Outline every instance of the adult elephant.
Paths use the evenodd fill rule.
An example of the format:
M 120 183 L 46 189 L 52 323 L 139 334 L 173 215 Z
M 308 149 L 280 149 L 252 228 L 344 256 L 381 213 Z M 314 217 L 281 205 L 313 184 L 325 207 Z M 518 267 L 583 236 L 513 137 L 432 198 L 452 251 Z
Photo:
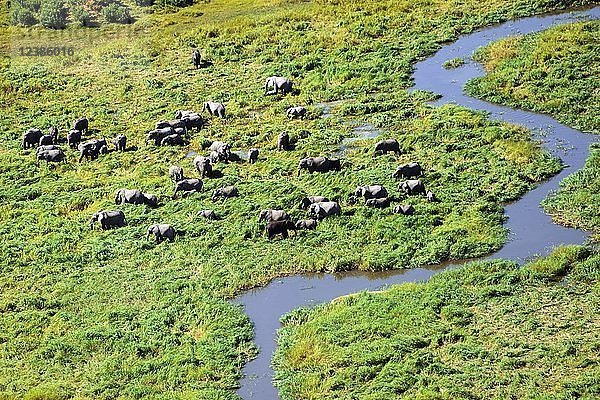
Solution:
M 87 134 L 88 132 L 89 127 L 89 123 L 88 118 L 85 117 L 78 119 L 73 122 L 73 129 L 81 132 Z
M 392 177 L 396 179 L 406 179 L 417 178 L 422 175 L 423 171 L 419 163 L 415 162 L 408 163 L 398 166 L 394 173 L 393 173 Z
M 148 132 L 146 139 L 146 143 L 150 141 L 154 141 L 155 145 L 158 146 L 160 145 L 163 138 L 167 137 L 167 136 L 175 134 L 175 130 L 172 127 L 168 126 L 170 127 L 161 128 L 152 130 Z
M 390 199 L 386 197 L 384 198 L 373 198 L 366 200 L 365 204 L 367 207 L 378 208 L 386 208 L 390 206 Z
M 49 134 L 45 135 L 42 135 L 40 139 L 38 145 L 41 146 L 48 145 L 52 145 L 56 143 L 53 136 Z
M 310 196 L 303 198 L 300 203 L 300 208 L 304 210 L 308 209 L 311 204 L 322 202 L 327 202 L 330 200 L 329 199 L 323 196 Z
M 39 145 L 39 142 L 43 135 L 42 130 L 35 128 L 31 128 L 24 133 L 22 139 L 22 149 L 26 149 L 35 147 Z
M 292 92 L 293 88 L 293 84 L 291 80 L 286 77 L 276 76 L 272 76 L 267 78 L 265 82 L 265 95 L 272 95 L 281 93 L 283 95 L 287 94 Z
M 418 195 L 420 194 L 425 195 L 426 193 L 425 186 L 421 180 L 406 180 L 408 181 L 401 182 L 398 187 L 399 190 L 402 191 L 408 195 Z
M 179 133 L 175 133 L 175 134 L 168 135 L 162 138 L 160 142 L 160 146 L 182 146 L 186 144 L 185 140 L 184 139 Z
M 306 219 L 304 220 L 298 220 L 295 224 L 296 229 L 298 230 L 302 229 L 309 230 L 316 230 L 318 224 L 317 220 L 313 219 Z
M 125 215 L 122 211 L 98 211 L 92 215 L 90 222 L 90 229 L 93 229 L 95 222 L 99 222 L 102 230 L 106 230 L 126 226 L 126 222 Z
M 314 172 L 326 172 L 330 171 L 335 170 L 339 171 L 341 168 L 339 159 L 329 159 L 320 155 L 319 157 L 308 157 L 300 160 L 298 167 L 298 171 L 297 175 L 300 176 L 301 170 L 304 169 L 308 170 L 311 174 Z
M 247 155 L 248 159 L 248 161 L 250 164 L 254 164 L 258 160 L 259 154 L 259 149 L 257 148 L 250 148 Z
M 81 141 L 82 139 L 82 135 L 81 131 L 75 130 L 70 130 L 67 134 L 67 142 L 70 148 L 75 149 Z
M 115 199 L 115 204 L 131 204 L 138 205 L 145 204 L 151 207 L 158 207 L 158 199 L 156 195 L 143 193 L 136 189 L 121 189 L 116 192 Z
M 398 205 L 393 208 L 393 212 L 396 214 L 407 215 L 412 215 L 416 212 L 413 206 L 409 204 L 401 204 L 399 205 Z
M 277 147 L 278 151 L 286 151 L 290 149 L 290 138 L 288 133 L 287 132 L 283 132 L 279 134 Z
M 166 239 L 167 239 L 171 242 L 173 242 L 175 238 L 176 232 L 172 226 L 168 224 L 153 224 L 148 227 L 146 235 L 146 240 L 148 240 L 152 234 L 155 236 L 155 242 L 160 243 Z
M 213 191 L 213 193 L 211 198 L 214 202 L 215 201 L 220 198 L 226 199 L 229 198 L 238 197 L 239 193 L 238 189 L 234 186 L 224 186 L 226 187 L 219 188 Z
M 357 197 L 362 197 L 366 200 L 384 198 L 388 197 L 388 191 L 384 186 L 380 185 L 370 185 L 366 186 L 361 186 L 357 187 L 353 195 Z
M 275 235 L 279 234 L 285 239 L 289 238 L 288 230 L 296 231 L 296 225 L 292 221 L 288 220 L 284 220 L 282 221 L 271 221 L 267 224 L 265 229 L 266 231 L 267 237 L 270 241 Z
M 200 66 L 202 59 L 200 52 L 198 49 L 194 49 L 193 53 L 192 54 L 192 61 L 194 65 L 195 69 L 198 69 Z
M 289 120 L 298 118 L 303 119 L 304 119 L 307 113 L 307 109 L 301 106 L 297 106 L 295 107 L 291 107 L 286 110 L 286 115 Z
M 169 168 L 169 176 L 174 183 L 175 183 L 184 179 L 184 173 L 183 168 L 179 166 L 174 165 Z
M 44 150 L 37 152 L 36 157 L 38 167 L 41 160 L 43 160 L 48 163 L 52 162 L 53 163 L 66 162 L 66 156 L 62 150 L 58 149 L 53 149 L 51 150 Z
M 322 202 L 311 204 L 309 208 L 309 214 L 315 218 L 321 220 L 329 216 L 337 215 L 341 215 L 341 208 L 338 202 L 332 201 L 327 202 Z
M 375 155 L 382 154 L 386 154 L 391 151 L 397 155 L 401 155 L 399 142 L 395 139 L 387 139 L 379 141 L 377 144 L 376 142 L 374 153 Z
M 51 126 L 48 131 L 48 135 L 52 136 L 54 145 L 55 144 L 58 143 L 58 139 L 59 131 L 57 127 L 55 126 Z
M 182 179 L 181 181 L 175 182 L 175 188 L 173 196 L 174 200 L 176 197 L 178 192 L 183 192 L 183 196 L 189 195 L 195 192 L 200 192 L 203 186 L 202 180 L 194 178 L 190 178 L 188 179 Z
M 124 152 L 126 149 L 127 138 L 125 134 L 120 134 L 113 138 L 111 142 L 115 145 L 116 151 L 120 151 Z
M 209 177 L 212 175 L 212 165 L 209 158 L 208 157 L 200 156 L 196 156 L 193 161 L 193 163 L 195 166 L 200 175 L 200 178 Z
M 210 145 L 209 149 L 211 152 L 216 152 L 218 160 L 222 161 L 227 162 L 231 159 L 231 145 L 228 143 L 219 141 L 215 141 Z
M 259 222 L 263 221 L 267 222 L 276 221 L 282 221 L 290 219 L 288 214 L 284 210 L 272 209 L 265 209 L 260 212 L 258 220 Z
M 210 101 L 208 101 L 203 103 L 202 114 L 206 111 L 212 116 L 216 116 L 220 118 L 225 119 L 226 115 L 225 111 L 225 107 L 223 103 L 216 102 Z

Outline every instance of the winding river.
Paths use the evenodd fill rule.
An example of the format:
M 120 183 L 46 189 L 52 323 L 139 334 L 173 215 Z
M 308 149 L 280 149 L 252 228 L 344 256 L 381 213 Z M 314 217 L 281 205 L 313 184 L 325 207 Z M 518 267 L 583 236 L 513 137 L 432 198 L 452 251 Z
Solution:
M 462 91 L 467 80 L 484 75 L 482 67 L 470 59 L 474 50 L 491 42 L 510 36 L 526 34 L 543 30 L 555 25 L 571 22 L 586 18 L 600 19 L 600 6 L 587 10 L 525 18 L 480 30 L 465 36 L 439 50 L 434 56 L 416 64 L 414 74 L 415 89 L 427 90 L 443 95 L 435 104 L 455 103 L 471 109 L 487 111 L 491 118 L 528 127 L 550 152 L 561 158 L 566 167 L 563 171 L 526 194 L 523 198 L 505 207 L 505 213 L 508 217 L 505 227 L 509 229 L 508 241 L 501 250 L 486 258 L 502 258 L 515 260 L 521 263 L 534 256 L 547 254 L 556 245 L 583 243 L 589 233 L 554 225 L 550 217 L 540 208 L 540 202 L 550 193 L 558 189 L 560 181 L 573 172 L 583 167 L 588 154 L 588 148 L 597 138 L 568 127 L 547 116 L 495 105 L 467 96 Z M 365 290 L 375 290 L 393 284 L 426 280 L 439 272 L 465 263 L 459 261 L 431 267 L 379 272 L 363 272 L 359 271 L 329 274 L 303 274 L 276 279 L 267 286 L 245 292 L 235 299 L 235 303 L 243 305 L 246 312 L 254 323 L 256 344 L 261 348 L 258 357 L 247 364 L 244 370 L 245 377 L 240 381 L 241 387 L 237 393 L 244 399 L 268 400 L 280 398 L 272 382 L 273 372 L 270 366 L 271 357 L 276 347 L 276 331 L 280 327 L 279 320 L 280 316 L 296 308 L 327 302 L 340 296 Z M 441 65 L 446 61 L 458 57 L 465 59 L 465 65 L 456 69 L 445 70 Z M 363 134 L 368 130 L 363 128 L 354 133 Z

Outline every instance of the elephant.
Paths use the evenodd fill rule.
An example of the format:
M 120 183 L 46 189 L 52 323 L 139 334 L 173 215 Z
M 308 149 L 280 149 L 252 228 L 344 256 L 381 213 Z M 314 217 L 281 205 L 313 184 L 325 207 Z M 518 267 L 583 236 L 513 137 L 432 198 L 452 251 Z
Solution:
M 298 220 L 295 224 L 295 226 L 297 230 L 301 229 L 312 230 L 316 230 L 318 222 L 314 219 L 308 219 L 304 220 Z
M 399 190 L 402 191 L 408 195 L 416 195 L 421 194 L 425 195 L 426 193 L 424 185 L 421 180 L 406 180 L 408 181 L 401 182 L 398 187 Z
M 412 205 L 408 204 L 400 204 L 402 205 L 398 205 L 393 208 L 393 212 L 396 214 L 409 215 L 413 215 L 415 211 L 414 207 Z
M 388 192 L 386 188 L 380 185 L 372 185 L 368 186 L 361 186 L 357 187 L 353 195 L 357 197 L 362 197 L 366 200 L 384 198 L 388 197 Z
M 215 201 L 220 198 L 224 198 L 225 199 L 229 198 L 238 197 L 239 195 L 238 189 L 234 186 L 224 186 L 226 187 L 219 188 L 213 191 L 213 193 L 211 198 L 214 202 Z
M 439 201 L 435 194 L 430 190 L 427 190 L 426 193 L 427 201 L 430 202 L 437 202 Z
M 155 236 L 155 243 L 160 243 L 167 239 L 171 242 L 173 242 L 175 238 L 176 232 L 172 226 L 168 224 L 153 224 L 148 227 L 146 235 L 146 240 L 148 240 L 152 234 Z
M 73 130 L 76 130 L 86 134 L 88 133 L 89 126 L 89 122 L 87 118 L 83 116 L 83 118 L 78 119 L 73 122 Z
M 215 102 L 211 101 L 207 101 L 203 103 L 202 114 L 206 111 L 212 116 L 217 116 L 220 118 L 225 119 L 226 115 L 225 114 L 225 107 L 223 103 Z
M 174 119 L 176 120 L 164 121 L 160 121 L 155 124 L 155 130 L 161 129 L 168 128 L 170 127 L 174 129 L 181 128 L 185 128 L 186 124 L 184 120 L 180 119 Z
M 75 148 L 76 148 L 81 141 L 82 139 L 82 135 L 81 131 L 75 130 L 70 130 L 67 134 L 67 142 L 70 148 L 74 149 Z
M 169 176 L 174 183 L 178 182 L 184 179 L 184 173 L 183 168 L 179 166 L 174 165 L 169 168 Z
M 192 61 L 194 65 L 195 69 L 198 69 L 200 66 L 202 59 L 201 55 L 198 49 L 194 49 L 193 53 L 192 54 Z
M 52 150 L 43 150 L 36 154 L 37 165 L 39 166 L 40 160 L 44 160 L 48 163 L 52 162 L 56 163 L 61 162 L 66 162 L 66 157 L 62 150 L 58 149 L 54 149 Z
M 279 134 L 277 147 L 278 151 L 286 151 L 290 149 L 290 138 L 288 133 L 287 132 L 283 132 Z
M 329 199 L 323 196 L 310 196 L 302 199 L 300 203 L 300 208 L 305 210 L 308 209 L 311 204 L 316 203 L 323 202 L 327 202 L 330 200 Z
M 329 216 L 337 215 L 341 215 L 341 207 L 337 202 L 333 201 L 327 202 L 320 202 L 311 204 L 309 208 L 309 214 L 319 220 L 321 220 Z
M 43 135 L 42 131 L 39 129 L 35 128 L 31 128 L 24 133 L 22 137 L 22 148 L 25 149 L 31 148 L 38 145 L 40 140 Z
M 182 119 L 188 116 L 194 115 L 198 115 L 199 114 L 195 112 L 190 110 L 177 110 L 175 113 L 175 119 Z
M 218 156 L 218 160 L 222 161 L 227 162 L 231 159 L 231 146 L 227 143 L 219 141 L 215 141 L 210 145 L 209 150 L 211 151 L 211 161 L 213 161 L 214 156 L 212 152 L 216 152 Z
M 265 209 L 260 212 L 258 220 L 259 222 L 262 221 L 268 222 L 275 221 L 281 221 L 288 220 L 290 219 L 288 214 L 283 210 Z
M 401 155 L 399 143 L 396 139 L 386 139 L 378 142 L 375 146 L 375 155 L 380 154 L 385 154 L 389 152 L 393 152 L 397 155 Z
M 108 154 L 108 149 L 106 139 L 102 138 L 103 139 L 92 139 L 78 145 L 78 150 L 80 151 L 80 155 L 79 162 L 81 163 L 85 157 L 87 160 L 93 160 L 98 158 L 99 154 Z
M 301 170 L 306 168 L 311 174 L 314 172 L 326 172 L 330 171 L 335 170 L 339 171 L 341 169 L 340 160 L 338 159 L 329 159 L 325 157 L 322 156 L 318 157 L 310 157 L 301 159 L 298 165 L 298 171 L 297 175 L 300 176 Z
M 201 156 L 198 156 L 194 158 L 193 163 L 200 174 L 200 178 L 209 177 L 212 175 L 212 165 L 209 158 Z
M 183 196 L 189 195 L 195 192 L 200 192 L 203 186 L 202 180 L 194 178 L 190 178 L 188 179 L 183 179 L 179 181 L 175 182 L 175 188 L 174 193 L 172 197 L 175 199 L 178 192 L 183 192 Z
M 405 164 L 398 166 L 394 173 L 393 173 L 392 177 L 396 179 L 406 179 L 417 178 L 422 175 L 423 172 L 421 166 L 416 162 L 410 162 L 412 163 Z
M 126 226 L 126 222 L 125 215 L 122 211 L 99 211 L 94 213 L 90 221 L 90 229 L 93 229 L 95 222 L 99 222 L 102 230 L 106 230 L 114 228 L 122 227 Z
M 293 87 L 293 83 L 289 78 L 277 76 L 272 76 L 267 78 L 265 82 L 265 95 L 271 95 L 280 93 L 284 95 L 292 92 Z
M 220 159 L 220 156 L 218 152 L 216 151 L 211 151 L 208 158 L 212 164 L 216 164 Z
M 166 145 L 175 146 L 181 146 L 185 145 L 185 142 L 183 138 L 180 133 L 174 133 L 176 134 L 168 135 L 162 138 L 160 142 L 160 146 L 168 146 Z
M 45 151 L 56 150 L 61 150 L 60 146 L 56 145 L 41 145 L 43 146 L 38 146 L 36 150 L 36 155 L 40 153 Z
M 286 115 L 289 120 L 297 118 L 304 119 L 305 117 L 307 112 L 306 108 L 305 108 L 301 106 L 297 106 L 295 107 L 291 107 L 286 110 Z
M 115 199 L 115 204 L 120 205 L 126 204 L 131 204 L 138 205 L 145 204 L 151 207 L 158 207 L 158 200 L 157 196 L 151 194 L 147 194 L 135 189 L 121 189 L 116 192 Z
M 198 131 L 202 128 L 204 124 L 204 120 L 203 119 L 199 114 L 195 113 L 187 115 L 186 115 L 180 119 L 184 122 L 187 131 L 191 131 L 192 129 L 196 129 L 196 131 Z
M 146 143 L 152 140 L 153 140 L 156 146 L 159 146 L 163 138 L 167 136 L 175 134 L 175 132 L 173 128 L 169 126 L 169 127 L 162 128 L 149 131 L 147 135 L 146 142 Z
M 258 159 L 259 153 L 259 149 L 257 148 L 250 148 L 248 152 L 248 160 L 250 164 L 255 164 Z
M 53 126 L 51 126 L 48 131 L 48 135 L 52 136 L 53 140 L 53 144 L 59 143 L 58 142 L 58 137 L 59 131 L 57 127 Z
M 296 230 L 296 226 L 292 221 L 288 220 L 284 220 L 282 221 L 271 221 L 267 224 L 265 229 L 266 231 L 267 237 L 270 241 L 276 234 L 281 234 L 284 239 L 288 239 L 288 230 Z
M 116 151 L 122 151 L 122 152 L 126 151 L 126 147 L 127 139 L 126 135 L 122 134 L 119 134 L 119 135 L 114 138 L 113 138 L 111 142 L 115 145 Z
M 366 200 L 365 204 L 367 207 L 378 208 L 386 208 L 390 206 L 390 199 L 386 197 L 384 198 L 373 198 Z
M 54 139 L 52 135 L 42 135 L 38 143 L 39 146 L 50 145 L 55 144 Z
M 216 213 L 212 210 L 202 210 L 198 212 L 198 216 L 203 217 L 209 220 L 218 220 L 218 217 Z

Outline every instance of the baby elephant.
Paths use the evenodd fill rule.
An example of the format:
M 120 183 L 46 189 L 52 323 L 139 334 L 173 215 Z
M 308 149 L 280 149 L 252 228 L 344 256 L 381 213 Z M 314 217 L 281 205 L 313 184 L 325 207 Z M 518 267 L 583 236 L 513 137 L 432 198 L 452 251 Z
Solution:
M 267 224 L 266 228 L 266 232 L 268 239 L 272 239 L 276 234 L 281 234 L 284 239 L 288 239 L 288 230 L 295 230 L 296 228 L 295 224 L 289 220 L 282 221 L 272 221 Z
M 146 236 L 146 240 L 148 240 L 152 234 L 155 236 L 155 243 L 160 243 L 166 239 L 173 243 L 175 236 L 176 232 L 172 226 L 168 224 L 155 224 L 148 227 Z
M 378 208 L 386 208 L 390 206 L 390 202 L 389 198 L 385 197 L 387 198 L 375 198 L 366 200 L 365 204 L 367 207 Z
M 169 168 L 169 176 L 174 183 L 178 182 L 184 179 L 184 173 L 183 168 L 179 166 L 174 165 Z
M 315 230 L 317 227 L 318 222 L 314 219 L 307 219 L 305 220 L 298 220 L 295 224 L 296 229 L 298 230 L 302 229 L 311 230 Z
M 102 230 L 108 230 L 114 228 L 122 227 L 126 225 L 125 214 L 121 211 L 99 211 L 94 213 L 90 221 L 90 229 L 93 229 L 95 222 L 99 222 Z
M 212 195 L 212 200 L 215 201 L 220 198 L 224 198 L 225 199 L 229 198 L 238 197 L 239 193 L 237 188 L 234 186 L 227 186 L 215 190 Z
M 437 202 L 439 201 L 435 194 L 430 190 L 427 190 L 426 193 L 427 200 L 430 202 Z
M 203 186 L 202 180 L 194 178 L 187 179 L 183 179 L 175 183 L 175 188 L 173 196 L 173 199 L 175 199 L 178 192 L 183 192 L 183 196 L 189 195 L 195 192 L 200 192 Z
M 111 140 L 111 141 L 115 146 L 116 150 L 124 152 L 126 150 L 126 146 L 127 138 L 124 134 L 120 134 Z
M 402 205 L 398 205 L 393 208 L 393 212 L 396 214 L 409 215 L 413 215 L 415 211 L 414 207 L 412 205 L 408 204 L 400 204 Z
M 248 160 L 250 164 L 255 164 L 258 159 L 259 153 L 259 149 L 255 148 L 251 148 L 248 152 Z
M 198 216 L 205 218 L 209 220 L 218 220 L 218 217 L 216 213 L 212 210 L 203 210 L 198 212 Z
M 156 195 L 142 193 L 141 191 L 134 189 L 121 189 L 116 192 L 115 199 L 115 204 L 131 204 L 138 205 L 145 204 L 151 207 L 158 207 L 158 199 Z

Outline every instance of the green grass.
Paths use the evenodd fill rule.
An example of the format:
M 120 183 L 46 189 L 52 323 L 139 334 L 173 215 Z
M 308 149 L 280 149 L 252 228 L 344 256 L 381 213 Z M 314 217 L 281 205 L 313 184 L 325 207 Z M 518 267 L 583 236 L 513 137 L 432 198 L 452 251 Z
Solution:
M 564 123 L 587 132 L 599 133 L 600 121 L 600 99 L 596 92 L 600 84 L 600 56 L 598 52 L 597 38 L 600 33 L 600 22 L 596 20 L 559 26 L 537 34 L 501 40 L 479 51 L 476 58 L 485 64 L 487 74 L 483 77 L 470 82 L 467 90 L 473 95 L 504 104 L 550 114 Z M 600 230 L 600 199 L 598 195 L 600 187 L 600 158 L 597 149 L 593 148 L 585 167 L 563 181 L 560 190 L 543 202 L 543 206 L 553 217 L 556 222 L 569 226 L 594 231 L 593 240 L 597 241 Z
M 279 347 L 274 360 L 277 384 L 284 399 L 504 399 L 508 398 L 529 399 L 594 399 L 600 397 L 600 366 L 598 332 L 600 257 L 581 247 L 560 248 L 545 259 L 537 260 L 521 268 L 509 261 L 477 262 L 457 270 L 445 272 L 424 283 L 394 286 L 382 293 L 363 293 L 345 297 L 312 309 L 299 309 L 281 318 L 284 327 L 279 331 Z
M 489 101 L 549 114 L 568 125 L 586 132 L 599 133 L 600 99 L 596 92 L 600 84 L 600 75 L 598 71 L 600 63 L 600 55 L 598 51 L 597 38 L 600 34 L 600 22 L 596 20 L 558 26 L 537 34 L 513 37 L 499 41 L 478 51 L 475 56 L 476 60 L 482 62 L 486 69 L 486 76 L 470 81 L 466 90 L 471 94 Z
M 226 301 L 237 293 L 280 275 L 305 271 L 402 268 L 449 259 L 481 255 L 499 248 L 505 239 L 501 204 L 516 198 L 561 168 L 523 129 L 490 121 L 483 115 L 450 105 L 437 109 L 426 105 L 429 93 L 406 94 L 412 64 L 458 35 L 490 23 L 582 2 L 471 0 L 459 4 L 445 0 L 431 2 L 393 1 L 337 4 L 258 0 L 243 3 L 223 0 L 194 6 L 177 12 L 142 16 L 131 26 L 112 25 L 90 30 L 45 31 L 40 28 L 0 27 L 0 48 L 6 55 L 0 61 L 0 123 L 4 145 L 0 150 L 0 232 L 0 397 L 15 398 L 233 398 L 242 365 L 255 354 L 251 325 L 241 309 Z M 109 138 L 123 131 L 138 151 L 105 155 L 97 161 L 77 164 L 75 152 L 68 151 L 69 164 L 36 169 L 33 154 L 19 149 L 19 137 L 30 126 L 60 125 L 62 137 L 71 120 L 84 114 L 91 118 L 91 126 Z M 346 204 L 347 195 L 359 184 L 382 183 L 396 193 L 390 174 L 398 163 L 417 159 L 426 169 L 425 183 L 443 200 L 438 204 L 414 198 L 416 216 L 406 218 Z M 261 161 L 253 166 L 240 163 L 219 166 L 225 177 L 206 181 L 205 192 L 171 202 L 172 187 L 166 169 L 175 162 L 194 175 L 187 151 L 198 149 L 205 138 L 230 140 L 235 149 L 261 147 Z M 304 233 L 286 241 L 267 241 L 255 221 L 260 208 L 284 207 L 296 218 L 304 215 L 296 206 L 300 198 L 313 193 L 340 199 L 345 215 L 323 222 L 315 233 Z M 295 178 L 295 165 L 303 155 L 333 154 L 339 150 L 341 139 L 351 133 L 343 119 L 368 119 L 384 130 L 384 137 L 398 137 L 407 155 L 371 158 L 372 140 L 361 141 L 345 156 L 343 172 Z M 225 101 L 230 118 L 193 135 L 189 148 L 154 148 L 143 144 L 144 133 L 156 120 L 170 117 L 176 109 L 198 109 L 203 99 Z M 157 210 L 125 205 L 129 227 L 107 232 L 90 231 L 87 223 L 93 211 L 118 208 L 111 202 L 116 190 L 125 186 L 160 195 L 162 205 Z M 20 46 L 41 44 L 74 46 L 75 57 L 8 58 L 9 52 Z M 301 91 L 298 97 L 274 98 L 261 95 L 264 78 L 274 73 L 292 76 Z M 182 233 L 173 244 L 154 245 L 142 239 L 147 225 L 167 221 Z M 295 152 L 276 153 L 276 136 L 284 129 L 296 138 L 303 129 L 313 134 L 298 142 Z M 236 183 L 242 195 L 237 199 L 213 204 L 209 199 L 212 188 Z M 315 102 L 332 99 L 354 99 L 337 110 L 335 117 L 321 121 Z M 196 44 L 214 66 L 193 72 L 188 57 Z M 310 120 L 287 122 L 283 110 L 295 104 L 308 106 Z M 213 208 L 225 219 L 211 223 L 194 217 L 198 209 Z

